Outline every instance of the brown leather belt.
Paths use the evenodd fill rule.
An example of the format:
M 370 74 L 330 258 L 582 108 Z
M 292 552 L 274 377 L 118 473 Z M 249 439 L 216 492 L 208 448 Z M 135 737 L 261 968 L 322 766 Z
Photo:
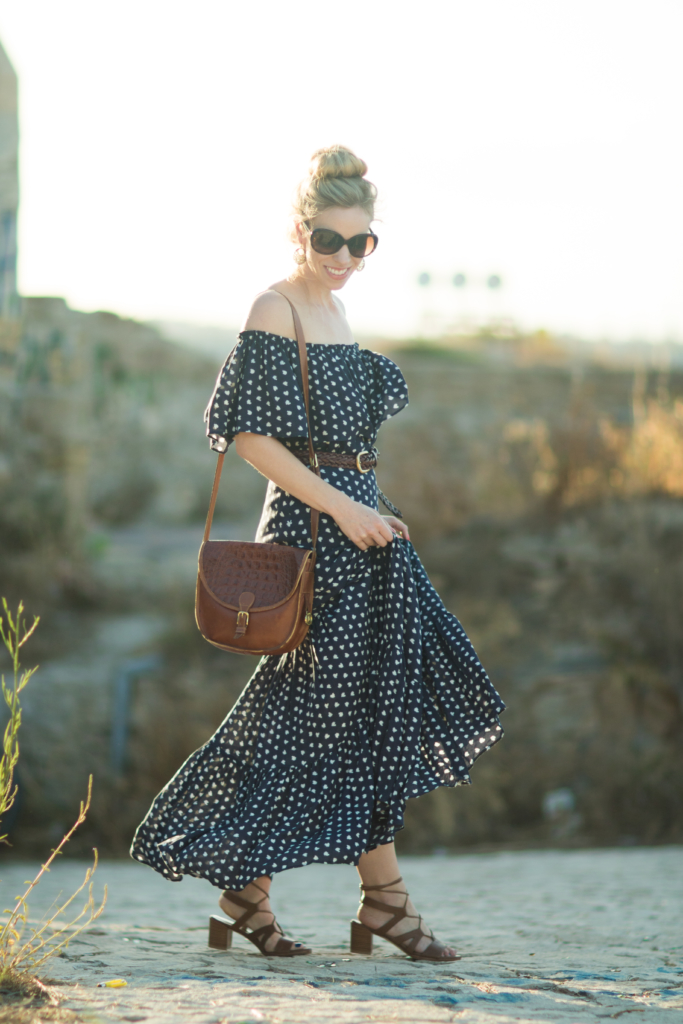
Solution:
M 364 474 L 375 468 L 378 460 L 378 450 L 374 448 L 368 451 L 361 451 L 356 455 L 332 452 L 312 452 L 316 461 L 314 467 L 325 466 L 354 469 Z M 379 487 L 377 487 L 379 497 L 388 510 L 395 516 L 402 520 L 403 516 L 402 512 L 388 500 Z M 301 450 L 289 449 L 298 460 L 307 465 L 311 465 L 311 457 L 308 450 Z
M 376 467 L 378 452 L 374 449 L 369 451 L 362 451 L 356 455 L 333 452 L 314 452 L 318 465 L 331 467 L 355 469 L 362 473 L 368 472 Z M 309 465 L 309 451 L 290 449 L 293 455 L 303 463 Z

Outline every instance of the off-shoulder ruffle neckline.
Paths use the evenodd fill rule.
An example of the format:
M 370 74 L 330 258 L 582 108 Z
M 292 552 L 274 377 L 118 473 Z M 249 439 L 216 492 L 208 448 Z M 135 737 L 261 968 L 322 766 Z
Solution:
M 296 339 L 291 338 L 270 332 L 252 329 L 248 329 L 239 333 L 238 337 L 241 338 L 247 335 L 256 334 L 262 334 L 285 341 L 291 342 L 297 344 Z M 340 347 L 352 349 L 358 349 L 359 345 L 356 340 L 351 343 L 324 343 L 306 342 L 307 347 L 323 347 L 327 348 L 334 347 Z

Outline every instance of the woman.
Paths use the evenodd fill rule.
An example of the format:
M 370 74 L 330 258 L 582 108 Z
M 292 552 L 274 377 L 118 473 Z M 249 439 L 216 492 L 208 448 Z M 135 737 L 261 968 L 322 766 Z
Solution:
M 205 418 L 213 449 L 223 452 L 234 439 L 238 453 L 270 480 L 256 540 L 310 548 L 310 506 L 320 510 L 314 620 L 306 641 L 289 655 L 263 658 L 239 700 L 215 735 L 183 765 L 157 798 L 133 841 L 132 855 L 175 881 L 190 873 L 225 889 L 218 904 L 235 924 L 212 918 L 211 944 L 226 948 L 234 930 L 248 937 L 265 955 L 290 956 L 311 953 L 304 945 L 284 937 L 269 906 L 270 886 L 274 873 L 313 862 L 356 864 L 362 881 L 358 920 L 352 923 L 352 950 L 370 952 L 373 933 L 383 936 L 414 958 L 447 962 L 457 958 L 456 951 L 436 940 L 415 910 L 400 876 L 394 846 L 394 834 L 402 827 L 405 800 L 439 787 L 469 783 L 469 765 L 502 736 L 497 715 L 503 708 L 458 621 L 443 606 L 412 547 L 407 525 L 396 515 L 379 515 L 373 448 L 380 424 L 408 404 L 406 384 L 396 364 L 355 344 L 338 293 L 363 266 L 379 241 L 371 229 L 376 189 L 365 177 L 367 166 L 349 150 L 336 146 L 317 151 L 295 198 L 295 271 L 256 297 L 237 344 L 223 368 Z M 319 478 L 295 455 L 307 448 L 307 429 L 291 303 L 300 315 L 307 344 L 313 441 L 322 464 Z M 367 454 L 346 466 L 325 465 L 325 453 Z

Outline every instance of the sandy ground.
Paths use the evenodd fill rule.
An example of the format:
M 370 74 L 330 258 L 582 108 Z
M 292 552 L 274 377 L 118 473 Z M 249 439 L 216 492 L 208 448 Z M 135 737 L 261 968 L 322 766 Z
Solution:
M 206 925 L 218 894 L 206 883 L 192 878 L 172 884 L 134 862 L 103 862 L 97 871 L 98 891 L 106 881 L 110 895 L 105 913 L 88 931 L 72 941 L 65 955 L 50 962 L 44 974 L 58 984 L 68 1006 L 88 1022 L 148 1021 L 152 1024 L 238 1024 L 257 1021 L 287 1024 L 326 1024 L 366 1022 L 466 1022 L 490 1024 L 525 1021 L 574 1024 L 611 1019 L 677 1023 L 683 1020 L 683 848 L 511 853 L 404 859 L 402 868 L 415 900 L 440 937 L 456 944 L 463 954 L 460 962 L 444 965 L 410 962 L 391 945 L 377 940 L 373 956 L 352 956 L 348 951 L 348 922 L 357 904 L 357 882 L 354 868 L 314 866 L 277 876 L 273 892 L 282 926 L 314 947 L 314 955 L 297 959 L 266 959 L 241 938 L 230 953 L 207 949 Z M 62 862 L 50 873 L 31 904 L 32 918 L 39 917 L 59 891 L 70 892 L 82 877 L 82 864 Z M 3 906 L 7 906 L 33 865 L 5 862 L 0 871 Z M 119 977 L 129 982 L 123 989 L 97 988 L 97 983 Z

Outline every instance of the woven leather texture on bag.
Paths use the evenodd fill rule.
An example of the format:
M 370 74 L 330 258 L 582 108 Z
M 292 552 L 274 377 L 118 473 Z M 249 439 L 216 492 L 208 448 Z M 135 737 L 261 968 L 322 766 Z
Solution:
M 226 604 L 238 607 L 240 594 L 247 590 L 255 595 L 253 609 L 271 606 L 286 598 L 293 591 L 301 564 L 309 552 L 303 549 L 287 547 L 283 545 L 271 545 L 234 541 L 209 541 L 204 544 L 201 556 L 201 566 L 206 584 L 215 597 Z

